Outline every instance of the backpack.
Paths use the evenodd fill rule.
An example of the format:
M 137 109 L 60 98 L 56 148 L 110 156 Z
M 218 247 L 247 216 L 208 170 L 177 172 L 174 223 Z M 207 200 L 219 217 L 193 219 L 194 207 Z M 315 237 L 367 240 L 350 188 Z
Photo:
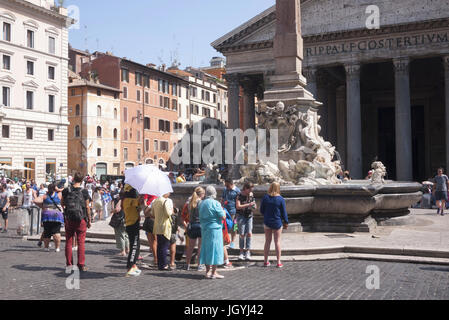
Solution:
M 69 187 L 67 195 L 64 199 L 65 209 L 65 215 L 67 220 L 71 221 L 80 222 L 86 218 L 85 211 L 85 206 L 84 197 L 81 191 L 76 191 Z
M 224 210 L 226 214 L 226 221 L 227 229 L 229 230 L 233 230 L 234 226 L 234 222 L 231 216 L 228 211 L 224 207 Z

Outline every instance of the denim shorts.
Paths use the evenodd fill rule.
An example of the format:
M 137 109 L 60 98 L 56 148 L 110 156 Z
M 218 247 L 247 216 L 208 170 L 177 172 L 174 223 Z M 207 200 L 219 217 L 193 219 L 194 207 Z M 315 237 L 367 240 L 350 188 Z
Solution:
M 252 234 L 253 226 L 253 217 L 249 217 L 249 218 L 246 217 L 241 215 L 237 215 L 238 233 L 240 235 Z

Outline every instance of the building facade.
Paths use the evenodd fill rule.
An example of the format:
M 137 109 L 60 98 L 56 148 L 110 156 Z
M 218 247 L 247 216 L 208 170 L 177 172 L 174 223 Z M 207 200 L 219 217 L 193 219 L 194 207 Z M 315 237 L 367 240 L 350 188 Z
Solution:
M 54 7 L 53 1 L 30 0 L 26 1 L 10 0 L 0 0 L 0 22 L 1 26 L 0 49 L 1 64 L 0 75 L 1 98 L 0 103 L 0 124 L 2 131 L 0 146 L 0 164 L 8 165 L 19 170 L 6 172 L 9 175 L 34 179 L 39 183 L 67 175 L 67 129 L 69 125 L 67 115 L 68 27 L 72 20 L 68 18 L 66 9 Z M 19 168 L 29 168 L 23 171 Z
M 83 79 L 75 74 L 70 72 L 68 88 L 69 114 L 68 147 L 68 165 L 69 173 L 73 175 L 74 173 L 79 172 L 85 175 L 96 175 L 100 177 L 107 174 L 112 175 L 120 175 L 121 171 L 121 145 L 120 134 L 121 130 L 120 95 L 120 90 L 115 88 L 103 85 L 93 79 Z
M 336 146 L 346 167 L 355 178 L 364 178 L 373 160 L 378 159 L 386 165 L 389 178 L 406 181 L 415 180 L 421 181 L 433 176 L 438 166 L 449 167 L 449 3 L 445 1 L 371 1 L 369 5 L 376 5 L 380 11 L 380 29 L 367 29 L 366 23 L 370 15 L 365 13 L 367 8 L 356 1 L 337 0 L 332 3 L 314 0 L 302 0 L 301 4 L 303 45 L 303 74 L 307 79 L 307 88 L 323 105 L 319 110 L 321 118 L 322 135 Z M 269 80 L 275 69 L 273 47 L 276 14 L 275 5 L 214 42 L 212 46 L 227 57 L 227 77 L 229 90 L 230 125 L 236 128 L 242 119 L 246 127 L 251 127 L 254 122 L 255 98 L 263 99 L 263 92 L 271 86 Z M 238 113 L 239 88 L 241 84 L 244 89 L 244 112 Z

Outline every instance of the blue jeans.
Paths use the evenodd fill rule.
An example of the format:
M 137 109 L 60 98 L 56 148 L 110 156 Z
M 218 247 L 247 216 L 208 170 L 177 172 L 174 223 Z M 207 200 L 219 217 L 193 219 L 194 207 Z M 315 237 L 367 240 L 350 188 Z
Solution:
M 240 250 L 245 250 L 243 249 L 250 250 L 251 248 L 251 237 L 248 236 L 248 234 L 252 234 L 253 226 L 253 217 L 249 217 L 249 218 L 246 217 L 241 215 L 237 215 L 238 232 L 240 237 L 239 244 Z M 246 241 L 246 247 L 245 244 L 245 239 Z

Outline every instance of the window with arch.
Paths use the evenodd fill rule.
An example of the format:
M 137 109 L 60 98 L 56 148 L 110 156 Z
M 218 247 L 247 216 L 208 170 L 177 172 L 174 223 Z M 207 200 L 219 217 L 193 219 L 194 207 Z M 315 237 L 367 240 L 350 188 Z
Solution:
M 80 106 L 81 105 L 77 104 L 75 110 L 76 116 L 79 116 L 80 114 Z
M 113 131 L 113 136 L 116 141 L 118 138 L 118 131 L 119 130 L 115 129 Z
M 102 129 L 99 125 L 97 128 L 97 137 L 100 138 L 102 137 Z
M 80 137 L 80 127 L 81 126 L 77 125 L 75 127 L 75 137 Z
M 101 117 L 102 110 L 100 105 L 98 105 L 97 108 L 97 117 Z
M 114 119 L 117 119 L 118 115 L 118 113 L 117 108 L 114 108 Z

